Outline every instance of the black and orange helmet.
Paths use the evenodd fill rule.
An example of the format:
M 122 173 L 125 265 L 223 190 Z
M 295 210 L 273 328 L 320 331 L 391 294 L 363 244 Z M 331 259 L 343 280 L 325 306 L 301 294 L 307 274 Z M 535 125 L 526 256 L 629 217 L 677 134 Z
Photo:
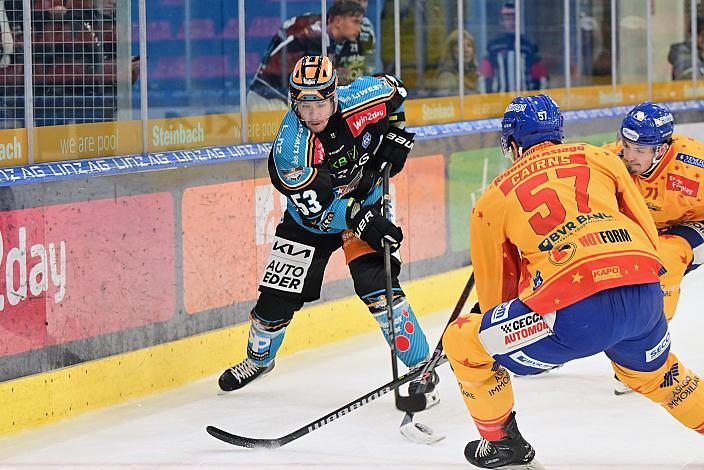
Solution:
M 289 83 L 289 88 L 291 104 L 293 106 L 296 101 L 314 101 L 325 100 L 331 98 L 336 98 L 337 81 L 338 81 L 336 72 L 330 59 L 324 56 L 303 56 L 296 64 L 290 76 Z

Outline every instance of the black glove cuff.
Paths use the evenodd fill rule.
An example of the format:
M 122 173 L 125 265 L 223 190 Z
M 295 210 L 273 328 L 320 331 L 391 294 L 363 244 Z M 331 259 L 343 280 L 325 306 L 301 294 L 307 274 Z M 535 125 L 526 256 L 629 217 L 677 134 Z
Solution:
M 414 143 L 415 134 L 404 129 L 391 127 L 384 136 L 385 143 L 393 145 L 395 147 L 401 148 L 408 152 L 412 150 Z

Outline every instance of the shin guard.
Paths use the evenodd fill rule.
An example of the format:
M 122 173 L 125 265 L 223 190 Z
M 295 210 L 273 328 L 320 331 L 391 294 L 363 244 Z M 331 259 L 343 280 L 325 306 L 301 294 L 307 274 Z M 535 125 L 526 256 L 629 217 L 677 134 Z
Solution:
M 394 327 L 397 355 L 400 360 L 409 368 L 426 359 L 429 353 L 429 346 L 426 338 L 409 303 L 403 295 L 399 296 L 394 296 L 393 313 Z M 376 293 L 374 297 L 363 298 L 373 316 L 380 326 L 386 340 L 390 345 L 390 336 L 386 306 L 385 296 Z
M 700 377 L 681 363 L 674 354 L 669 353 L 667 360 L 659 369 L 651 372 L 643 372 L 627 369 L 614 363 L 613 367 L 619 379 L 635 391 L 644 395 L 653 401 L 660 404 L 665 410 L 684 425 L 704 435 L 704 386 Z
M 448 327 L 443 336 L 443 345 L 452 368 L 457 378 L 462 396 L 481 436 L 489 440 L 498 440 L 505 436 L 504 425 L 511 416 L 514 400 L 510 375 L 506 369 L 498 365 L 479 340 L 479 331 L 482 320 L 482 314 L 471 314 L 459 318 Z
M 286 328 L 289 322 L 269 322 L 258 317 L 254 309 L 250 315 L 251 319 L 247 351 L 248 357 L 258 366 L 266 366 L 274 360 L 276 354 L 282 343 Z

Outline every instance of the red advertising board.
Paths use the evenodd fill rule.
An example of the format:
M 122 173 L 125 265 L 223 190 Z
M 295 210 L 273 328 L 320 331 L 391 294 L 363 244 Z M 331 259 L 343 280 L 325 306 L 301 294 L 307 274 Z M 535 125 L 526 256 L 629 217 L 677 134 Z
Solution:
M 67 204 L 0 213 L 0 231 L 2 238 L 0 265 L 0 354 L 6 355 L 167 320 L 173 316 L 175 309 L 175 278 L 173 201 L 169 193 L 147 195 Z

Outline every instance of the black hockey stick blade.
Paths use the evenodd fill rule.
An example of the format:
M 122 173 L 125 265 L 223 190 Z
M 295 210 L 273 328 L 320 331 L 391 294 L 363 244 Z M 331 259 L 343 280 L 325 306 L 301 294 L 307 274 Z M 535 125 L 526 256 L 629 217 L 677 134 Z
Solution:
M 390 392 L 418 377 L 423 372 L 420 370 L 405 374 L 368 393 L 328 414 L 282 437 L 269 439 L 251 438 L 233 434 L 213 426 L 207 426 L 206 431 L 212 436 L 231 445 L 248 448 L 268 448 L 272 449 L 281 447 L 307 434 L 316 430 Z M 435 366 L 439 366 L 448 360 L 443 354 L 436 362 Z
M 280 447 L 291 441 L 283 439 L 257 439 L 234 435 L 228 432 L 213 426 L 207 426 L 206 431 L 212 436 L 224 442 L 234 445 L 247 448 L 268 448 L 272 449 Z

